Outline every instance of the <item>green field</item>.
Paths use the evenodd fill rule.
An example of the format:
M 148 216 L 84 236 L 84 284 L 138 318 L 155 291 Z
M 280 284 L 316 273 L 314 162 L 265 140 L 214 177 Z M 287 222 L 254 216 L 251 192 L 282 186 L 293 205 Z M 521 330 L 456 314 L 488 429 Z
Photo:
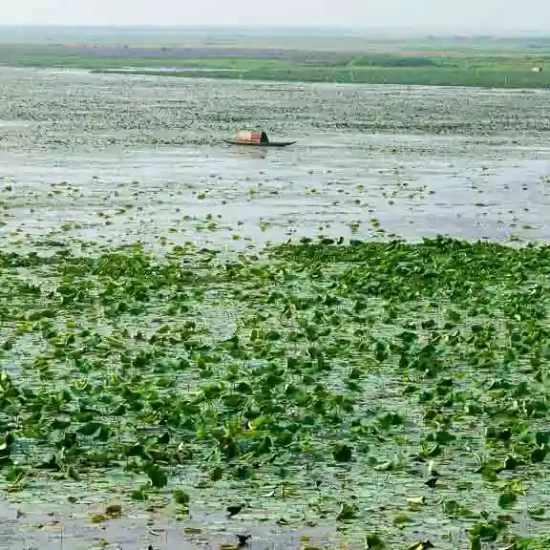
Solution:
M 202 34 L 190 31 L 145 33 L 114 31 L 63 31 L 53 29 L 48 33 L 0 29 L 0 63 L 17 66 L 80 68 L 99 72 L 132 70 L 138 74 L 164 75 L 190 77 L 233 78 L 251 80 L 351 83 L 529 88 L 545 88 L 550 86 L 550 44 L 546 38 L 461 38 L 399 37 L 387 38 L 350 35 L 307 36 L 276 34 L 263 36 L 215 31 Z M 542 72 L 533 72 L 533 67 L 542 67 Z

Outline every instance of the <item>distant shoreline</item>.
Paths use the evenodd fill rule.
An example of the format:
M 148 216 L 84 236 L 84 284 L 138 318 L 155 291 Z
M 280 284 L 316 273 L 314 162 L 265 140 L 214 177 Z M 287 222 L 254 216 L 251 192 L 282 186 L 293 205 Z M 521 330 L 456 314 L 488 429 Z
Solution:
M 499 41 L 467 40 L 453 45 L 435 40 L 383 40 L 314 38 L 280 39 L 235 36 L 224 42 L 219 34 L 212 38 L 172 36 L 173 41 L 162 42 L 140 35 L 141 42 L 135 43 L 119 35 L 116 42 L 98 35 L 93 43 L 79 42 L 81 37 L 75 36 L 63 43 L 5 43 L 0 29 L 0 64 L 6 66 L 81 69 L 95 73 L 158 76 L 314 83 L 337 83 L 475 87 L 485 88 L 550 89 L 550 38 Z

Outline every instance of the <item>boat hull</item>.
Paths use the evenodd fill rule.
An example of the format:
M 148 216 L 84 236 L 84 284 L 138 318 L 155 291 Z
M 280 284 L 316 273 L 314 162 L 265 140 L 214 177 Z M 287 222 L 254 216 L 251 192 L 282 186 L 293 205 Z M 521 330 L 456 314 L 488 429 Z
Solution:
M 249 146 L 262 147 L 284 147 L 292 145 L 296 143 L 296 141 L 280 142 L 249 142 L 234 140 L 224 140 L 226 144 L 235 145 Z

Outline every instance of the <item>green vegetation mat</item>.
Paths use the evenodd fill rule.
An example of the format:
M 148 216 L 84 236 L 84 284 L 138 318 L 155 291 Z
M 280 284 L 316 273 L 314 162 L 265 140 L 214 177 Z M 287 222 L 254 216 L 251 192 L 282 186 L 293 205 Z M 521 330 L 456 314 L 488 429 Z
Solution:
M 6 493 L 17 495 L 61 483 L 69 495 L 71 484 L 85 481 L 91 493 L 97 483 L 112 480 L 122 500 L 138 502 L 172 495 L 171 513 L 184 518 L 190 505 L 213 511 L 235 510 L 284 525 L 333 524 L 363 548 L 497 548 L 549 548 L 549 493 L 548 444 L 550 329 L 548 322 L 550 247 L 513 248 L 483 242 L 469 243 L 441 238 L 410 245 L 400 241 L 339 244 L 323 241 L 273 247 L 256 257 L 179 247 L 166 256 L 156 258 L 137 246 L 78 256 L 64 249 L 50 254 L 0 252 L 0 468 Z
M 235 79 L 262 81 L 358 84 L 371 84 L 472 87 L 491 88 L 550 88 L 550 73 L 533 73 L 526 69 L 513 68 L 509 70 L 489 67 L 484 67 L 480 69 L 423 67 L 419 69 L 398 67 L 394 68 L 381 67 L 355 68 L 356 67 L 315 68 L 294 66 L 286 69 L 273 68 L 233 69 L 220 69 L 198 70 L 188 69 L 181 71 L 176 70 L 172 71 L 136 68 L 130 71 L 113 69 L 97 69 L 93 71 L 97 73 L 128 74 L 151 76 L 198 78 Z

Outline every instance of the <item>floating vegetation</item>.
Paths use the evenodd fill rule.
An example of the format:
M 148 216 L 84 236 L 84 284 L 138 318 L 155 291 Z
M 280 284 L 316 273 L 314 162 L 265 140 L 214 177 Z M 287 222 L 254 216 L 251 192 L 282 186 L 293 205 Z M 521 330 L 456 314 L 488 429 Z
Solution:
M 163 257 L 152 256 L 137 245 L 77 256 L 65 247 L 48 254 L 0 252 L 1 315 L 0 350 L 0 468 L 7 496 L 62 482 L 65 486 L 85 482 L 92 493 L 97 482 L 116 479 L 116 500 L 91 518 L 94 523 L 120 517 L 129 506 L 146 506 L 151 499 L 175 506 L 175 514 L 187 514 L 191 505 L 227 515 L 230 521 L 263 516 L 282 525 L 332 524 L 356 542 L 367 536 L 367 548 L 483 548 L 493 541 L 516 548 L 542 548 L 548 541 L 531 535 L 545 520 L 550 479 L 547 471 L 550 335 L 547 317 L 550 291 L 550 248 L 530 245 L 520 249 L 482 242 L 470 243 L 442 238 L 410 244 L 401 241 L 337 244 L 329 239 L 270 247 L 258 256 L 234 253 L 228 256 L 190 246 L 177 247 Z

